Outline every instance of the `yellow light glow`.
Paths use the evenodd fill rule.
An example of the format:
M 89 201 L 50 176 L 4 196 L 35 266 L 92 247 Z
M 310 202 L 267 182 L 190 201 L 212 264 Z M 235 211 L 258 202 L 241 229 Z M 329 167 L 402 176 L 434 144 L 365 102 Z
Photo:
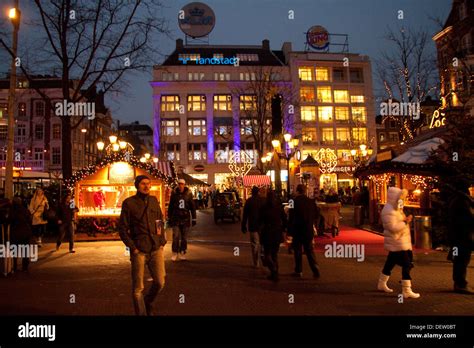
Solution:
M 268 152 L 267 154 L 267 158 L 269 158 L 273 157 L 273 152 Z
M 291 141 L 292 135 L 288 133 L 284 134 L 284 136 L 285 142 L 289 143 Z
M 146 160 L 147 160 L 152 156 L 148 153 L 145 153 L 144 158 L 145 156 Z
M 418 194 L 422 193 L 421 192 L 421 190 L 419 189 L 417 189 L 413 191 L 413 193 Z
M 120 150 L 121 149 L 125 149 L 127 145 L 127 142 L 125 141 L 119 141 Z
M 272 140 L 272 145 L 274 149 L 278 149 L 280 146 L 280 141 L 276 139 Z
M 352 156 L 355 156 L 357 152 L 355 149 L 352 149 L 350 152 Z
M 267 158 L 266 157 L 262 157 L 261 159 L 262 163 L 266 163 L 267 162 Z
M 292 140 L 293 146 L 296 147 L 299 145 L 299 139 L 295 138 L 293 139 Z
M 115 152 L 119 151 L 120 147 L 119 144 L 115 143 L 113 145 L 112 143 L 112 148 L 114 152 Z
M 360 146 L 360 150 L 363 151 L 365 151 L 367 147 L 365 144 L 361 144 Z
M 146 162 L 146 158 L 145 157 L 141 157 L 140 160 L 140 162 L 145 163 Z
M 113 135 L 109 136 L 109 139 L 112 144 L 115 144 L 117 141 L 117 136 Z
M 158 163 L 159 159 L 156 157 L 154 157 L 153 160 L 154 163 Z
M 105 143 L 101 141 L 97 142 L 97 147 L 99 151 L 102 151 L 104 149 Z
M 294 146 L 293 142 L 289 142 L 288 144 L 290 149 L 293 149 L 294 147 Z
M 81 130 L 82 133 L 86 133 L 87 131 L 88 130 L 84 128 L 82 129 Z
M 112 165 L 113 167 L 113 172 L 119 174 L 124 174 L 129 172 L 130 170 L 130 166 L 125 162 L 117 162 Z
M 10 19 L 16 19 L 17 17 L 17 12 L 16 8 L 12 8 L 9 10 L 9 14 L 8 15 Z

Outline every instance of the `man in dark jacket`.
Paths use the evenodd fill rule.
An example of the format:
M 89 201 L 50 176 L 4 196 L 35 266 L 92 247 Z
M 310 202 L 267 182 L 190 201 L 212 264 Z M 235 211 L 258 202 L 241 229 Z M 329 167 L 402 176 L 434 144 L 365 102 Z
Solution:
M 449 235 L 451 243 L 453 259 L 453 271 L 454 291 L 459 293 L 468 294 L 474 294 L 474 290 L 469 286 L 466 278 L 468 264 L 469 266 L 474 240 L 474 217 L 472 211 L 474 207 L 473 201 L 469 194 L 469 183 L 461 179 L 454 183 L 452 190 L 452 195 L 449 201 L 449 207 L 448 211 L 449 217 Z
M 30 245 L 30 241 L 33 235 L 31 221 L 32 217 L 28 209 L 22 205 L 21 197 L 13 197 L 12 204 L 8 216 L 8 220 L 10 224 L 10 243 L 16 245 L 19 249 L 25 246 L 32 247 Z M 25 255 L 22 259 L 22 271 L 27 272 L 30 261 L 29 257 Z M 15 272 L 17 268 L 17 258 L 14 258 L 14 264 L 13 268 Z
M 126 199 L 123 203 L 118 228 L 121 239 L 127 247 L 130 252 L 132 271 L 132 278 L 133 298 L 136 315 L 153 315 L 153 303 L 159 291 L 164 288 L 165 280 L 164 246 L 166 242 L 163 225 L 163 216 L 158 199 L 154 196 L 150 195 L 151 183 L 150 179 L 144 175 L 136 176 L 135 183 L 137 190 L 137 194 Z M 143 297 L 144 283 L 144 277 L 145 265 L 147 265 L 153 279 L 153 283 L 147 295 Z
M 252 194 L 250 198 L 245 203 L 241 227 L 242 233 L 249 231 L 250 237 L 252 256 L 253 263 L 254 267 L 259 267 L 261 260 L 260 261 L 261 253 L 259 225 L 259 215 L 260 209 L 262 205 L 262 200 L 259 195 L 259 188 L 255 186 L 252 189 Z
M 191 192 L 185 185 L 185 180 L 181 179 L 178 182 L 178 187 L 173 192 L 170 199 L 168 214 L 169 223 L 173 230 L 172 257 L 172 261 L 176 261 L 180 258 L 182 260 L 186 260 L 187 242 L 187 235 L 191 226 L 196 226 L 196 210 Z M 192 223 L 191 221 L 191 217 L 192 215 Z
M 79 211 L 77 208 L 71 208 L 70 204 L 72 196 L 68 193 L 63 199 L 58 209 L 57 214 L 59 229 L 59 233 L 56 245 L 56 250 L 58 251 L 63 240 L 66 234 L 69 240 L 69 253 L 75 253 L 74 246 L 74 213 Z
M 289 233 L 293 238 L 294 257 L 295 259 L 295 271 L 294 276 L 298 277 L 302 277 L 302 250 L 303 248 L 307 257 L 309 265 L 313 273 L 314 278 L 319 278 L 320 274 L 318 265 L 317 265 L 312 243 L 314 236 L 314 230 L 313 226 L 316 219 L 316 206 L 315 202 L 307 197 L 305 193 L 305 186 L 300 184 L 296 189 L 296 197 L 292 200 L 289 201 Z

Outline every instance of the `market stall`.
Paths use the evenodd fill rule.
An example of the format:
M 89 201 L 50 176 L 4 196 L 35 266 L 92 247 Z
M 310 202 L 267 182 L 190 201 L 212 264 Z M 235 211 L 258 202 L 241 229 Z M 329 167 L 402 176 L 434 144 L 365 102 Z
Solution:
M 136 157 L 118 153 L 105 156 L 99 164 L 86 167 L 79 171 L 75 172 L 71 179 L 67 182 L 67 187 L 73 194 L 75 206 L 79 209 L 77 216 L 78 220 L 77 233 L 86 233 L 94 236 L 98 233 L 112 234 L 117 232 L 116 226 L 120 215 L 123 201 L 127 198 L 136 194 L 134 183 L 135 176 L 146 175 L 151 178 L 151 194 L 157 197 L 163 212 L 166 213 L 171 189 L 176 183 L 176 176 L 171 162 L 152 163 L 142 162 Z

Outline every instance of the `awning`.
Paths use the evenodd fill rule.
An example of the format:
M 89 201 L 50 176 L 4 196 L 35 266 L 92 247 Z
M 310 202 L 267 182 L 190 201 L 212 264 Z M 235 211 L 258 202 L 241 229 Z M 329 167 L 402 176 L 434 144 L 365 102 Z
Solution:
M 155 162 L 155 167 L 159 170 L 164 174 L 169 177 L 175 177 L 175 176 L 171 167 L 171 162 L 167 161 L 161 161 L 156 163 Z
M 255 186 L 259 187 L 264 186 L 271 186 L 271 180 L 270 176 L 266 175 L 245 175 L 247 176 L 243 176 L 243 185 L 246 187 L 250 187 Z

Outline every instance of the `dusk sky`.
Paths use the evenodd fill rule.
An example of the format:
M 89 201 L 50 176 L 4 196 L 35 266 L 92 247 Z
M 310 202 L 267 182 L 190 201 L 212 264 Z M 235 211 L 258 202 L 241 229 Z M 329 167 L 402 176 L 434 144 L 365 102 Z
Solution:
M 395 29 L 402 26 L 412 29 L 422 28 L 428 32 L 431 38 L 440 28 L 430 17 L 445 20 L 451 7 L 452 0 L 291 0 L 207 0 L 203 1 L 212 8 L 216 15 L 216 24 L 208 39 L 211 45 L 231 44 L 242 45 L 261 45 L 262 39 L 269 39 L 271 48 L 278 51 L 286 40 L 292 42 L 294 50 L 304 50 L 305 33 L 312 25 L 323 25 L 330 33 L 349 34 L 349 52 L 368 55 L 372 62 L 372 70 L 375 71 L 375 61 L 387 45 L 383 37 L 388 27 Z M 152 125 L 152 89 L 149 84 L 152 79 L 152 70 L 147 74 L 129 75 L 130 89 L 121 94 L 111 94 L 106 98 L 107 105 L 111 108 L 113 117 L 124 123 L 136 121 Z M 171 54 L 175 47 L 175 39 L 184 37 L 178 26 L 178 11 L 190 0 L 179 0 L 175 1 L 164 1 L 165 8 L 163 14 L 156 14 L 168 18 L 171 38 L 163 37 L 158 39 L 160 51 L 165 55 Z M 404 20 L 398 20 L 398 10 L 403 10 Z M 435 43 L 430 40 L 430 50 L 435 54 Z M 294 20 L 287 18 L 290 10 L 294 11 Z M 380 88 L 374 75 L 374 89 Z M 157 57 L 155 64 L 161 63 L 164 57 Z M 6 64 L 1 64 L 2 71 L 7 72 Z M 27 30 L 24 26 L 24 31 L 19 35 L 24 35 Z M 377 96 L 377 89 L 373 92 Z

